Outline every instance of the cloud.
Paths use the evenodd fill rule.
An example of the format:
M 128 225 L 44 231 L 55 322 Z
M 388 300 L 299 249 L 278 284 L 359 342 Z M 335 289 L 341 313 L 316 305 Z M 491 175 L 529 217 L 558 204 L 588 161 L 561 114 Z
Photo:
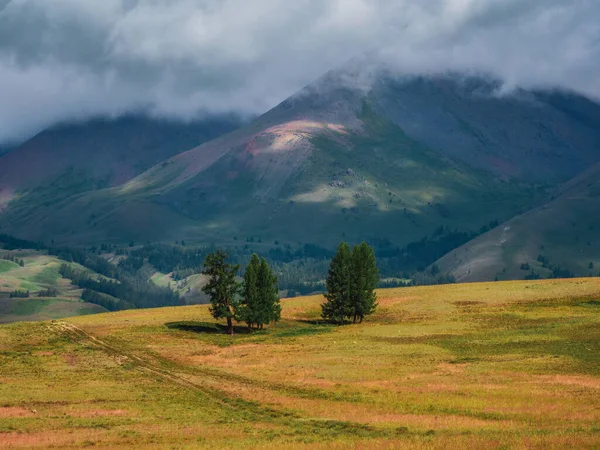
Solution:
M 315 0 L 91 0 L 0 0 L 0 142 L 25 137 L 57 122 L 143 110 L 150 114 L 188 119 L 198 115 L 223 112 L 262 113 L 325 72 L 364 52 L 378 56 L 376 60 L 401 73 L 439 72 L 449 70 L 475 70 L 493 73 L 511 84 L 526 86 L 562 86 L 600 98 L 600 4 L 597 0 Z

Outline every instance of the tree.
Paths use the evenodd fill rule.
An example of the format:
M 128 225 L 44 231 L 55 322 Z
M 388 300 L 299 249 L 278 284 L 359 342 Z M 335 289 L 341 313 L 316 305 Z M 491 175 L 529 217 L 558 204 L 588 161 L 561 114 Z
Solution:
M 337 251 L 330 264 L 328 275 L 326 282 L 327 293 L 325 294 L 326 302 L 321 305 L 323 318 L 334 322 L 341 325 L 351 313 L 350 283 L 351 277 L 351 253 L 349 245 L 345 242 L 339 244 Z
M 268 264 L 266 259 L 262 258 L 257 275 L 257 283 L 259 303 L 259 313 L 257 323 L 261 330 L 265 324 L 279 321 L 281 314 L 281 308 L 279 294 L 279 290 L 277 284 L 277 278 Z
M 205 259 L 202 274 L 208 276 L 208 282 L 202 289 L 205 294 L 209 296 L 211 304 L 210 311 L 213 316 L 217 320 L 223 318 L 227 319 L 227 333 L 233 335 L 233 321 L 236 317 L 237 295 L 240 289 L 240 285 L 235 279 L 240 266 L 227 263 L 229 253 L 226 253 L 219 249 L 215 252 L 208 254 Z
M 378 272 L 374 250 L 365 242 L 364 242 L 353 248 L 351 255 L 350 282 L 350 298 L 352 313 L 352 320 L 355 324 L 358 318 L 362 324 L 364 317 L 375 312 L 377 306 L 375 290 L 380 279 L 379 270 Z
M 255 325 L 261 330 L 265 324 L 278 321 L 281 313 L 280 299 L 278 294 L 277 279 L 265 259 L 261 259 L 255 254 L 253 254 L 244 276 L 243 293 L 242 303 L 239 309 L 239 319 L 247 323 L 250 329 Z
M 260 269 L 260 259 L 256 254 L 252 254 L 248 267 L 247 266 L 244 276 L 241 305 L 239 309 L 239 319 L 247 323 L 247 324 L 250 329 L 256 324 L 258 323 L 260 306 L 258 286 L 258 273 Z

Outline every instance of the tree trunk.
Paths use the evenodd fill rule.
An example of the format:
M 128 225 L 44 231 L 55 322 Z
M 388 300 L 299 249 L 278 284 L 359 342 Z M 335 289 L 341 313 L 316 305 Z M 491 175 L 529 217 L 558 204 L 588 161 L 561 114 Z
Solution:
M 360 319 L 360 323 L 364 322 L 363 321 L 363 316 L 361 316 Z
M 227 317 L 227 334 L 232 335 L 234 334 L 233 323 L 232 324 L 232 319 L 231 317 Z
M 357 315 L 355 312 L 353 319 L 353 324 L 356 324 L 357 319 Z

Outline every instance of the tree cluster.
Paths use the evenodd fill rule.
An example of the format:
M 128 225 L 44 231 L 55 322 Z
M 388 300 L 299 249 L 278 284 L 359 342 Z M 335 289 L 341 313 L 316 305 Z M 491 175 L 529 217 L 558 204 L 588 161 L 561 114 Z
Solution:
M 129 258 L 136 258 L 145 260 L 159 271 L 165 273 L 185 271 L 190 274 L 200 273 L 203 261 L 207 252 L 199 248 L 186 248 L 165 244 L 147 244 L 140 248 L 130 251 Z
M 20 259 L 16 257 L 9 254 L 5 254 L 2 259 L 13 262 L 17 264 L 21 267 L 24 267 L 25 264 L 23 259 Z
M 30 292 L 28 289 L 27 291 L 21 290 L 16 290 L 10 293 L 10 298 L 29 298 L 30 296 Z
M 120 275 L 120 272 L 118 268 L 102 257 L 91 254 L 84 249 L 68 247 L 57 247 L 48 249 L 48 254 L 54 256 L 64 261 L 77 263 L 109 278 L 119 279 Z
M 40 297 L 53 298 L 58 296 L 58 292 L 56 288 L 49 288 L 47 289 L 41 290 L 37 292 L 37 296 Z
M 119 301 L 120 303 L 111 302 L 108 306 L 98 303 L 110 310 L 117 310 L 135 308 L 144 308 L 166 306 L 176 306 L 182 304 L 178 294 L 170 289 L 165 287 L 159 287 L 152 282 L 142 277 L 126 277 L 121 274 L 119 281 L 100 277 L 92 277 L 87 273 L 80 270 L 74 269 L 66 264 L 62 264 L 59 271 L 63 278 L 70 279 L 73 285 L 77 285 L 83 289 L 107 295 Z M 92 299 L 99 298 L 88 293 L 88 297 Z M 90 302 L 97 303 L 95 300 Z M 117 306 L 110 306 L 114 304 Z
M 243 283 L 239 283 L 236 278 L 241 265 L 228 263 L 229 254 L 220 249 L 207 255 L 204 262 L 203 274 L 208 277 L 207 283 L 203 288 L 204 293 L 209 296 L 211 304 L 210 311 L 215 319 L 227 319 L 227 334 L 234 334 L 233 321 L 245 322 L 251 330 L 255 327 L 261 329 L 267 324 L 279 320 L 281 311 L 278 293 L 277 280 L 265 259 L 261 259 L 256 255 L 252 255 L 250 262 L 246 270 Z
M 362 243 L 351 249 L 347 243 L 343 242 L 338 246 L 337 251 L 331 262 L 326 283 L 327 293 L 325 294 L 326 302 L 321 306 L 323 318 L 341 325 L 347 321 L 354 323 L 358 321 L 362 322 L 365 317 L 375 312 L 377 306 L 375 289 L 380 278 L 373 249 L 366 243 Z
M 21 239 L 5 234 L 0 234 L 0 243 L 3 249 L 7 250 L 11 250 L 32 249 L 36 250 L 45 248 L 44 245 L 38 242 L 30 241 Z

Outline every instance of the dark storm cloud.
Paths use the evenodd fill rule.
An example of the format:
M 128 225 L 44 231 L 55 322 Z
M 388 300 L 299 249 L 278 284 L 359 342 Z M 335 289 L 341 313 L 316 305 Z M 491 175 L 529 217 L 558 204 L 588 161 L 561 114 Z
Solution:
M 24 136 L 61 120 L 81 119 L 94 115 L 115 115 L 134 110 L 145 110 L 151 114 L 190 118 L 198 114 L 227 111 L 261 113 L 326 71 L 364 52 L 378 55 L 380 62 L 402 73 L 472 70 L 491 72 L 505 79 L 508 85 L 559 85 L 600 97 L 600 3 L 596 0 L 299 0 L 57 0 L 0 0 L 0 142 Z

